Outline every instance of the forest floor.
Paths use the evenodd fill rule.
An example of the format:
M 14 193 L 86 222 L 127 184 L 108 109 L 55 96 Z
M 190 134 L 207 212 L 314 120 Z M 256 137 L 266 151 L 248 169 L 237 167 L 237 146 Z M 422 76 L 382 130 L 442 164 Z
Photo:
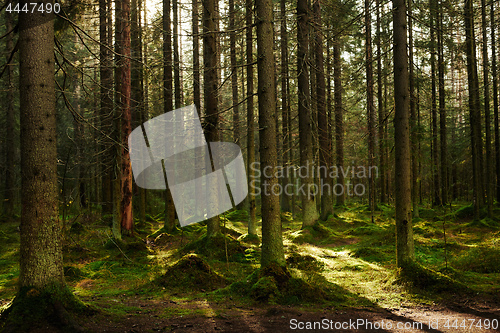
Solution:
M 224 237 L 210 243 L 205 242 L 203 224 L 192 225 L 173 235 L 161 234 L 162 215 L 148 216 L 147 222 L 137 225 L 134 237 L 124 237 L 123 243 L 111 239 L 108 218 L 89 213 L 68 217 L 67 241 L 64 250 L 66 279 L 73 292 L 82 300 L 98 311 L 77 316 L 76 321 L 89 332 L 283 332 L 291 331 L 394 332 L 500 332 L 500 219 L 496 218 L 472 222 L 470 206 L 457 205 L 440 209 L 420 208 L 420 218 L 414 219 L 414 230 L 416 259 L 425 269 L 406 279 L 401 278 L 395 267 L 395 238 L 394 211 L 391 206 L 380 205 L 375 213 L 373 224 L 367 206 L 353 205 L 337 210 L 335 215 L 313 227 L 301 229 L 300 218 L 293 219 L 290 214 L 282 214 L 284 244 L 290 276 L 285 284 L 278 283 L 279 277 L 267 279 L 258 274 L 260 255 L 259 242 L 246 237 L 246 214 L 242 211 L 231 212 L 222 217 Z M 0 224 L 0 308 L 7 306 L 15 294 L 18 277 L 19 240 L 18 221 L 5 221 Z M 55 327 L 38 327 L 32 332 L 55 332 Z M 500 217 L 500 210 L 495 210 L 495 217 Z

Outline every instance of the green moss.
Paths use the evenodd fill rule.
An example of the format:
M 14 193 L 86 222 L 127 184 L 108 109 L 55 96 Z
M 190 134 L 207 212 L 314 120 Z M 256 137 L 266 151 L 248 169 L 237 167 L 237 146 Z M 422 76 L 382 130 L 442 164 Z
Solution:
M 278 289 L 276 280 L 271 276 L 262 276 L 256 283 L 252 285 L 251 290 L 251 297 L 259 301 L 272 301 L 279 297 L 280 293 Z
M 244 221 L 244 222 L 248 221 L 248 212 L 245 210 L 234 210 L 225 214 L 225 216 L 228 220 L 233 221 Z
M 292 253 L 287 257 L 286 261 L 288 266 L 294 268 L 302 270 L 313 271 L 320 271 L 324 269 L 324 264 L 316 259 L 315 257 L 308 255 L 302 255 L 298 253 Z
M 177 262 L 168 268 L 165 274 L 156 279 L 156 283 L 166 286 L 177 288 L 186 288 L 190 289 L 195 288 L 199 290 L 204 289 L 208 289 L 225 285 L 226 281 L 223 277 L 214 271 L 204 259 L 195 254 L 190 254 L 183 257 Z
M 232 238 L 219 233 L 219 234 L 212 237 L 207 237 L 206 234 L 198 239 L 186 245 L 181 251 L 182 253 L 194 252 L 208 258 L 223 261 L 230 260 L 228 261 L 241 262 L 246 262 L 245 251 L 247 248 L 238 241 Z M 226 246 L 227 248 L 227 258 L 226 255 Z
M 429 290 L 439 292 L 455 292 L 467 290 L 467 286 L 439 272 L 432 270 L 414 262 L 406 263 L 406 266 L 398 271 L 398 277 L 396 281 L 418 289 Z
M 76 324 L 72 320 L 70 313 L 82 313 L 92 311 L 92 310 L 72 294 L 70 290 L 65 285 L 55 284 L 51 284 L 42 289 L 31 287 L 22 287 L 11 304 L 9 308 L 2 313 L 2 318 L 3 326 L 0 327 L 7 331 L 24 332 L 31 331 L 39 325 L 49 322 L 66 331 L 75 331 Z
M 453 265 L 463 270 L 467 271 L 471 271 L 481 273 L 500 273 L 500 249 L 491 247 L 483 247 L 475 247 L 460 256 L 452 261 Z

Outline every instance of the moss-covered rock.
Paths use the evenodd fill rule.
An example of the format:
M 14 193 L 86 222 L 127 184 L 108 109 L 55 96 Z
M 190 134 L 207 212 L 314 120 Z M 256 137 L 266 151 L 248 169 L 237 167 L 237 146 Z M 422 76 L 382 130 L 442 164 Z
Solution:
M 272 301 L 276 299 L 280 295 L 277 284 L 276 280 L 271 276 L 262 276 L 256 283 L 252 285 L 251 290 L 251 297 L 259 301 Z

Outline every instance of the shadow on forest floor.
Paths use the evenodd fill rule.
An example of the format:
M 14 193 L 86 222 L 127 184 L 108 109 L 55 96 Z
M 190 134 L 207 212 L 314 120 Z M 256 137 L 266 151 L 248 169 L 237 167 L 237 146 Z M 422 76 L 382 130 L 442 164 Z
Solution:
M 69 232 L 64 249 L 66 279 L 73 292 L 84 301 L 103 309 L 99 313 L 79 320 L 87 330 L 97 332 L 138 332 L 157 331 L 196 332 L 219 331 L 244 332 L 293 331 L 311 324 L 311 331 L 349 324 L 343 331 L 370 331 L 371 325 L 379 325 L 377 331 L 394 332 L 430 331 L 435 332 L 484 332 L 486 321 L 492 331 L 500 319 L 500 248 L 498 220 L 485 218 L 472 224 L 467 206 L 420 210 L 420 217 L 414 220 L 415 249 L 417 261 L 431 271 L 469 289 L 443 292 L 438 288 L 399 283 L 395 265 L 395 241 L 394 212 L 391 206 L 379 205 L 372 224 L 366 206 L 354 205 L 336 211 L 335 215 L 313 227 L 302 229 L 300 220 L 294 220 L 289 213 L 282 213 L 284 243 L 289 273 L 294 284 L 281 285 L 278 281 L 259 276 L 260 244 L 246 236 L 246 213 L 239 211 L 231 212 L 223 217 L 227 238 L 208 245 L 202 241 L 206 228 L 201 224 L 192 225 L 175 234 L 169 235 L 156 232 L 162 225 L 161 216 L 151 217 L 145 223 L 137 225 L 135 237 L 125 237 L 123 243 L 112 240 L 109 226 L 95 214 L 79 219 L 82 227 Z M 16 221 L 0 223 L 0 306 L 5 306 L 15 294 L 18 275 L 19 236 Z M 170 268 L 188 253 L 197 253 L 199 258 L 183 266 L 184 274 L 168 274 Z M 196 279 L 196 273 L 206 272 L 205 278 Z M 55 328 L 40 328 L 38 332 L 50 332 Z

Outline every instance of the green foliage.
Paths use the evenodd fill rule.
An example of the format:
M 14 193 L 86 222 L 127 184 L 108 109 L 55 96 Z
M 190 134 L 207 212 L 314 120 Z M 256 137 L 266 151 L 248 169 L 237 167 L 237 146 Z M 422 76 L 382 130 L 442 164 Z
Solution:
M 223 215 L 229 220 L 232 221 L 238 221 L 247 222 L 248 220 L 248 211 L 246 210 L 233 210 Z
M 455 292 L 467 290 L 467 286 L 441 273 L 425 267 L 415 262 L 411 262 L 406 264 L 404 268 L 398 271 L 398 282 L 405 284 L 412 288 L 435 291 L 436 292 Z
M 500 249 L 496 248 L 483 246 L 474 247 L 452 261 L 453 265 L 458 268 L 465 271 L 471 271 L 479 273 L 500 273 Z
M 193 252 L 204 256 L 210 259 L 215 260 L 226 261 L 226 260 L 238 262 L 246 262 L 245 251 L 247 248 L 238 241 L 230 237 L 219 234 L 212 237 L 207 237 L 206 234 L 198 239 L 186 245 L 181 251 L 184 253 Z M 226 247 L 227 249 L 227 258 L 226 255 Z

